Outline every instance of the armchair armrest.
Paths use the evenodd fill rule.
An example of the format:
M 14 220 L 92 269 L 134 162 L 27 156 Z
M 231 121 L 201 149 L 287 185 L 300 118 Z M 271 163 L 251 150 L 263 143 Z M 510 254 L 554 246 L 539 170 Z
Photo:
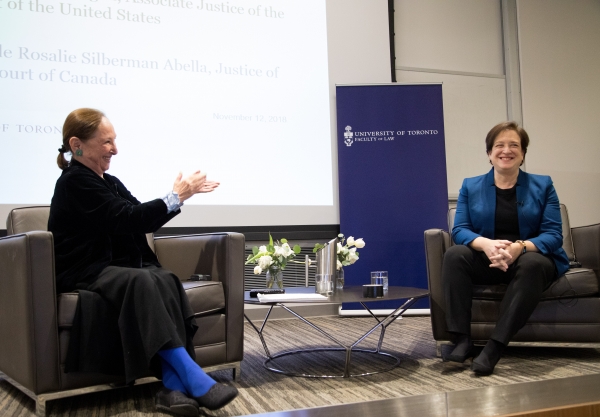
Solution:
M 53 237 L 50 232 L 35 231 L 10 236 L 0 239 L 0 371 L 31 391 L 36 394 L 60 389 L 59 371 L 59 346 L 58 341 Z
M 244 260 L 245 238 L 243 234 L 228 232 L 155 238 L 154 243 L 156 254 L 163 267 L 172 271 L 182 280 L 187 280 L 191 274 L 205 274 L 210 275 L 212 280 L 222 282 L 225 295 L 227 331 L 227 355 L 228 361 L 241 360 L 243 354 L 244 274 Z M 237 334 L 229 334 L 233 331 Z
M 600 224 L 595 224 L 586 226 L 572 228 L 571 230 L 574 248 L 577 260 L 581 263 L 583 267 L 593 269 L 598 277 L 600 278 Z
M 451 238 L 448 232 L 440 229 L 429 229 L 424 232 L 426 263 L 430 296 L 430 302 L 432 329 L 435 340 L 449 340 L 450 336 L 447 332 L 445 317 L 445 302 L 441 275 L 443 257 L 447 249 L 451 244 Z

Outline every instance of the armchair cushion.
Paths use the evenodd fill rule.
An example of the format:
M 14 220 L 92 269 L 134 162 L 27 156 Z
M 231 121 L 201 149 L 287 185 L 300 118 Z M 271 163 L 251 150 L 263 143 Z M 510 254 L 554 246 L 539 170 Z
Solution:
M 182 283 L 192 309 L 197 317 L 216 313 L 225 308 L 225 298 L 222 283 L 213 281 L 203 282 L 186 281 Z M 78 300 L 80 294 L 73 292 L 59 294 L 57 302 L 58 306 L 58 327 L 63 329 L 72 327 Z
M 225 297 L 222 283 L 213 281 L 203 282 L 184 281 L 182 284 L 187 295 L 192 309 L 194 312 L 196 317 L 213 314 L 225 309 Z
M 585 268 L 577 268 L 569 270 L 542 293 L 542 300 L 566 299 L 576 297 L 598 296 L 599 290 L 598 279 L 593 270 Z M 473 298 L 484 300 L 501 300 L 504 296 L 507 287 L 504 283 L 499 285 L 473 285 Z
M 12 210 L 7 218 L 6 224 L 7 228 L 7 235 L 11 235 L 31 231 L 47 231 L 49 215 L 49 206 L 37 206 L 31 207 L 17 208 Z
M 73 323 L 74 318 L 78 300 L 79 300 L 79 294 L 74 292 L 58 294 L 57 299 L 58 321 L 58 328 L 60 329 L 71 328 Z

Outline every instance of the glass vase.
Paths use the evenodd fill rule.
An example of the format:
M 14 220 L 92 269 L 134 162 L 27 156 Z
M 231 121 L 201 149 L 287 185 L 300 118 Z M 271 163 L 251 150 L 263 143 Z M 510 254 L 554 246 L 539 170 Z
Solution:
M 270 289 L 274 287 L 282 289 L 283 287 L 283 271 L 279 268 L 269 268 L 266 273 L 266 288 Z
M 336 275 L 335 286 L 336 290 L 343 289 L 344 287 L 344 271 L 343 267 L 336 271 Z

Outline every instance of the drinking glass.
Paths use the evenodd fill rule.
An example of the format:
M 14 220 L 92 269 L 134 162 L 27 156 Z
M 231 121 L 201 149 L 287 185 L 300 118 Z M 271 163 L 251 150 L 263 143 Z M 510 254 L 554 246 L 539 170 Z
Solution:
M 322 295 L 329 296 L 333 294 L 333 290 L 334 282 L 332 279 L 332 275 L 328 274 L 315 274 L 315 292 Z
M 371 284 L 376 284 L 383 285 L 384 294 L 388 292 L 388 271 L 372 271 L 371 274 Z

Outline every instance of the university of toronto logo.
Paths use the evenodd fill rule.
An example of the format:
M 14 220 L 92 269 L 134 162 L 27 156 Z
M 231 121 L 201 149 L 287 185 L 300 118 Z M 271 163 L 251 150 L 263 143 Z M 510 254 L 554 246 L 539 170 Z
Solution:
M 352 145 L 353 141 L 353 135 L 352 128 L 351 126 L 347 126 L 345 127 L 344 138 L 345 136 L 344 143 L 347 144 L 345 145 L 349 147 Z

